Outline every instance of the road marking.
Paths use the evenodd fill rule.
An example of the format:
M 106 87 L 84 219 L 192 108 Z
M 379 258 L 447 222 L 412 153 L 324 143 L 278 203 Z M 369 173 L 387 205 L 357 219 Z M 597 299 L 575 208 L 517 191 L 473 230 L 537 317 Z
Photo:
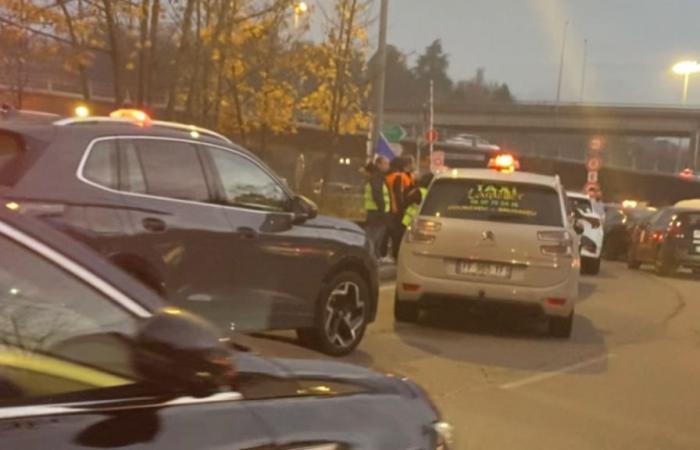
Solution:
M 566 366 L 562 367 L 558 369 L 541 373 L 519 380 L 503 384 L 499 386 L 502 389 L 516 389 L 531 384 L 537 383 L 563 374 L 576 371 L 583 368 L 602 362 L 615 357 L 617 355 L 610 353 L 608 353 L 603 355 Z
M 393 283 L 389 283 L 385 284 L 381 284 L 379 289 L 382 291 L 386 291 L 395 289 L 395 284 Z

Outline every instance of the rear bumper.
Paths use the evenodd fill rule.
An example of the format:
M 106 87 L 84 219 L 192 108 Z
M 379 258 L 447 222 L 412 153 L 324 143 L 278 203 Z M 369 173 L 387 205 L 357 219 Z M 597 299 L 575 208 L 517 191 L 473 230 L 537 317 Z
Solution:
M 694 268 L 700 268 L 700 254 L 695 254 L 689 253 L 689 249 L 687 248 L 677 248 L 673 250 L 673 259 L 676 264 L 683 266 Z
M 398 268 L 396 292 L 398 300 L 417 302 L 424 307 L 447 305 L 473 307 L 486 310 L 499 309 L 528 314 L 542 314 L 556 316 L 568 316 L 573 310 L 578 294 L 578 268 L 572 268 L 570 276 L 560 284 L 544 287 L 530 287 L 504 284 L 486 283 L 470 280 L 427 277 L 414 272 L 400 257 Z M 549 298 L 566 299 L 564 305 L 553 305 L 544 301 Z

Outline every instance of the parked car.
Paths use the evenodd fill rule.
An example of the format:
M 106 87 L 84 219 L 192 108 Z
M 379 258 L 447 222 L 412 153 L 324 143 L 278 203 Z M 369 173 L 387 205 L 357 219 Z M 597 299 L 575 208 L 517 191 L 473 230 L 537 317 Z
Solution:
M 0 137 L 3 143 L 0 165 L 0 199 L 20 212 L 41 217 L 96 250 L 176 305 L 195 311 L 224 330 L 253 331 L 276 329 L 296 329 L 302 341 L 332 355 L 348 354 L 360 343 L 367 325 L 375 319 L 378 293 L 377 266 L 362 228 L 349 221 L 318 216 L 314 203 L 293 193 L 262 161 L 222 136 L 208 130 L 173 123 L 153 121 L 141 115 L 122 111 L 121 118 L 90 118 L 32 123 L 0 121 Z
M 679 267 L 686 267 L 692 270 L 696 275 L 700 275 L 700 208 L 691 208 L 669 207 L 660 210 L 649 218 L 642 221 L 636 226 L 632 235 L 627 261 L 628 267 L 632 269 L 637 269 L 643 264 L 653 264 L 658 275 L 672 275 Z
M 437 175 L 430 187 L 418 215 L 408 229 L 400 250 L 397 266 L 395 317 L 397 321 L 416 322 L 423 309 L 463 307 L 488 311 L 503 310 L 526 316 L 544 317 L 548 320 L 549 334 L 558 337 L 569 337 L 573 326 L 574 306 L 578 296 L 579 258 L 574 229 L 567 216 L 564 190 L 558 178 L 514 171 L 512 167 L 508 170 L 458 169 Z
M 585 274 L 590 274 L 594 275 L 599 273 L 600 268 L 604 237 L 603 224 L 603 218 L 595 213 L 593 202 L 586 194 L 574 192 L 567 192 L 567 197 L 575 218 L 583 227 L 583 232 L 580 238 L 581 272 Z
M 499 146 L 491 143 L 485 139 L 477 135 L 465 133 L 460 133 L 448 138 L 444 143 L 456 146 L 460 146 L 483 150 L 492 150 L 496 151 L 501 150 Z
M 606 219 L 604 227 L 604 233 L 603 254 L 606 259 L 613 260 L 626 259 L 630 240 L 631 233 L 637 223 L 650 216 L 656 212 L 656 208 L 650 207 L 644 207 L 626 208 L 620 205 L 614 205 L 610 204 L 606 206 Z
M 185 311 L 165 304 L 156 294 L 103 259 L 99 254 L 35 220 L 3 209 L 0 213 L 0 423 L 3 450 L 109 448 L 188 450 L 195 449 L 295 449 L 299 450 L 362 449 L 447 449 L 452 428 L 444 422 L 423 390 L 411 381 L 340 363 L 316 361 L 270 359 L 234 350 L 211 324 Z

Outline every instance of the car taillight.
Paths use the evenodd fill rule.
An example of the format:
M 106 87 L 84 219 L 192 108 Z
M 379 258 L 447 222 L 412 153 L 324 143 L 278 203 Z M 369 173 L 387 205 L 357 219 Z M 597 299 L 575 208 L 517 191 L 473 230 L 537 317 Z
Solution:
M 683 232 L 683 224 L 681 221 L 677 221 L 668 227 L 668 238 L 671 239 L 684 239 L 685 237 L 684 233 Z
M 538 240 L 548 242 L 540 246 L 541 253 L 546 256 L 564 256 L 572 254 L 572 239 L 570 233 L 563 231 L 556 230 L 552 231 L 541 231 L 537 233 Z
M 657 242 L 663 242 L 664 240 L 664 232 L 662 231 L 654 231 L 651 237 L 652 241 Z
M 410 226 L 406 234 L 406 242 L 411 243 L 418 243 L 429 244 L 435 241 L 435 233 L 441 229 L 441 223 L 433 220 L 417 219 Z

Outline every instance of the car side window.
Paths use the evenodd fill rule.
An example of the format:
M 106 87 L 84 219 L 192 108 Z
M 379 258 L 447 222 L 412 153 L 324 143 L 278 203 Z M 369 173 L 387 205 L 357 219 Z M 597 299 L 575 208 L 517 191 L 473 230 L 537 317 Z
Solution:
M 138 157 L 136 148 L 133 142 L 129 140 L 119 142 L 120 160 L 120 189 L 125 191 L 139 193 L 147 193 L 146 184 L 141 163 Z
M 116 149 L 114 140 L 102 140 L 95 143 L 92 147 L 89 153 L 83 169 L 83 175 L 86 179 L 106 187 L 113 188 L 117 188 L 117 170 Z
M 135 147 L 145 183 L 145 190 L 148 194 L 179 199 L 198 201 L 209 201 L 209 193 L 202 165 L 194 145 L 184 142 L 161 139 L 135 139 L 130 142 Z M 136 168 L 136 161 L 132 160 L 131 164 Z M 137 186 L 130 189 L 144 189 Z
M 38 254 L 0 234 L 0 405 L 31 402 L 41 402 L 61 394 L 75 394 L 83 391 L 134 384 L 137 380 L 128 353 L 128 344 L 136 333 L 137 319 L 99 292 Z
M 650 221 L 652 228 L 656 230 L 662 230 L 666 229 L 672 216 L 674 213 L 674 211 L 669 209 L 670 210 L 664 210 L 657 213 Z
M 223 187 L 226 203 L 230 205 L 273 211 L 284 211 L 290 199 L 278 182 L 274 179 L 258 165 L 248 158 L 237 153 L 212 147 L 206 147 L 206 150 L 211 157 Z

